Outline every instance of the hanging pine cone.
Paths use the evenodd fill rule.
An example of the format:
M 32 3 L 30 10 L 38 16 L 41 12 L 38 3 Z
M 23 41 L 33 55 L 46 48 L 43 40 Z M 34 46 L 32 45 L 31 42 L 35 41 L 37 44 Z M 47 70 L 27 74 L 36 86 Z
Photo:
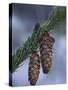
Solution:
M 40 70 L 40 63 L 39 54 L 38 56 L 37 52 L 33 52 L 30 58 L 29 66 L 28 73 L 29 80 L 31 85 L 35 85 L 39 76 Z
M 41 39 L 40 42 L 40 54 L 41 60 L 43 71 L 43 73 L 47 74 L 49 71 L 51 67 L 52 61 L 52 55 L 53 51 L 52 53 L 53 47 L 53 43 L 54 45 L 55 39 L 53 37 L 49 36 L 49 34 L 50 33 L 46 32 L 45 33 Z

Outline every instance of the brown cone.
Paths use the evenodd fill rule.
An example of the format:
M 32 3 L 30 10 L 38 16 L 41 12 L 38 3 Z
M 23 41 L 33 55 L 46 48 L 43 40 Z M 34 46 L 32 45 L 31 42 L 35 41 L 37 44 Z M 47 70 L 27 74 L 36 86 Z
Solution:
M 40 48 L 41 62 L 43 70 L 43 73 L 47 74 L 50 70 L 52 63 L 52 54 L 53 52 L 52 51 L 54 42 L 55 42 L 54 38 L 53 38 L 50 36 L 49 36 L 48 32 L 45 32 L 45 33 L 41 39 L 40 44 Z
M 28 73 L 29 80 L 31 85 L 35 85 L 38 79 L 40 71 L 40 63 L 39 54 L 38 56 L 37 52 L 33 52 L 30 58 L 29 66 Z

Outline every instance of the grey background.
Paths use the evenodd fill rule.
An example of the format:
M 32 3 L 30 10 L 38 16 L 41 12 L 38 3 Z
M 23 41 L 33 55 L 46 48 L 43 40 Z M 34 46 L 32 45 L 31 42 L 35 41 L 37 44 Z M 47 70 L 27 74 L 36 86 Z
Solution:
M 31 36 L 33 28 L 34 28 L 35 23 L 39 22 L 41 23 L 46 22 L 47 18 L 48 20 L 48 15 L 50 11 L 51 11 L 53 7 L 51 6 L 45 6 L 29 5 L 17 4 L 13 4 L 12 21 L 12 52 L 14 53 L 18 47 L 19 47 L 26 41 L 29 36 Z M 53 63 L 50 71 L 47 75 L 43 74 L 42 69 L 41 67 L 40 72 L 39 78 L 36 85 L 42 85 L 57 84 L 62 84 L 66 82 L 66 24 L 65 20 L 63 21 L 57 25 L 56 26 L 52 32 L 50 33 L 55 39 L 53 58 Z M 13 86 L 27 86 L 27 85 L 29 86 L 30 85 L 28 81 L 28 70 L 29 58 L 27 58 L 22 64 L 24 65 L 22 66 L 15 71 L 12 75 L 12 78 Z

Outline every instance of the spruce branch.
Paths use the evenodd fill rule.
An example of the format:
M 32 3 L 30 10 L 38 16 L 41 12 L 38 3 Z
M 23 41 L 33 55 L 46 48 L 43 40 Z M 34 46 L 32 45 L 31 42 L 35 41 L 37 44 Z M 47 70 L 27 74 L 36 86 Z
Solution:
M 32 37 L 28 37 L 27 41 L 24 43 L 22 47 L 18 48 L 16 52 L 12 55 L 12 70 L 9 70 L 13 73 L 18 67 L 19 69 L 19 66 L 28 56 L 29 55 L 34 51 L 37 50 L 37 49 L 39 45 L 39 43 L 38 42 L 44 33 L 45 31 L 49 31 L 54 28 L 56 24 L 66 18 L 66 7 L 60 6 L 54 8 L 53 9 L 50 13 L 47 21 L 44 25 L 45 26 L 40 25 L 40 27 L 36 33 L 33 29 L 33 32 L 31 36 Z

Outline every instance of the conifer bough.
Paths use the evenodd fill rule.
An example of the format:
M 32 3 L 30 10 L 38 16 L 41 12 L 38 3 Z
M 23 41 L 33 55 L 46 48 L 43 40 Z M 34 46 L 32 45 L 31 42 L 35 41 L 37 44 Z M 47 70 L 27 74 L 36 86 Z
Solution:
M 12 71 L 11 69 L 9 70 L 13 73 L 18 67 L 19 69 L 19 65 L 34 51 L 37 50 L 37 49 L 39 45 L 39 43 L 38 42 L 44 33 L 45 31 L 49 31 L 54 28 L 55 25 L 66 18 L 66 7 L 62 6 L 57 6 L 54 8 L 53 9 L 50 13 L 48 17 L 48 19 L 44 26 L 39 25 L 41 26 L 39 27 L 37 32 L 33 31 L 32 35 L 30 36 L 32 37 L 28 37 L 27 41 L 24 43 L 22 47 L 18 48 L 16 52 L 12 55 Z

